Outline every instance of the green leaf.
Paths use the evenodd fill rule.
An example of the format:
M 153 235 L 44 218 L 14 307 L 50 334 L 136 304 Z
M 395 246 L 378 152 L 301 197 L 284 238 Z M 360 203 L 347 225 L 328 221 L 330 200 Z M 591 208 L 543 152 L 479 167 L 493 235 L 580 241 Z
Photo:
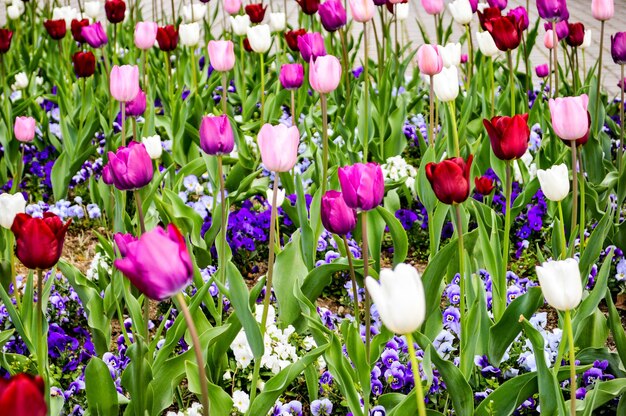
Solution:
M 118 408 L 117 391 L 114 384 L 108 367 L 100 358 L 93 356 L 90 360 L 85 370 L 85 384 L 88 407 L 91 414 L 95 416 L 117 416 L 119 411 Z
M 300 308 L 297 300 L 294 295 L 293 289 L 294 285 L 300 286 L 308 274 L 308 270 L 304 262 L 300 248 L 300 234 L 297 230 L 292 236 L 291 240 L 277 256 L 274 268 L 273 280 L 273 287 L 277 300 L 280 319 L 284 325 L 292 324 L 300 315 Z
M 623 366 L 626 367 L 626 333 L 621 323 L 621 317 L 614 304 L 612 297 L 611 291 L 607 288 L 605 298 L 607 305 L 608 313 L 608 317 L 607 319 L 609 327 L 613 336 L 614 341 Z
M 626 379 L 621 378 L 600 382 L 596 382 L 594 389 L 588 393 L 583 401 L 577 400 L 576 403 L 576 411 L 583 410 L 583 416 L 590 416 L 594 414 L 593 411 L 613 399 L 621 396 L 626 393 Z M 569 406 L 569 401 L 567 403 Z
M 375 209 L 380 215 L 386 224 L 390 232 L 392 238 L 394 251 L 393 256 L 393 266 L 397 265 L 405 260 L 408 252 L 408 240 L 407 235 L 399 220 L 395 216 L 395 215 L 383 207 L 380 206 Z
M 228 415 L 232 409 L 233 405 L 232 397 L 220 387 L 212 383 L 207 380 L 209 407 L 209 414 L 214 415 Z M 189 390 L 197 396 L 200 397 L 201 391 L 198 367 L 196 363 L 191 361 L 185 361 L 185 372 L 187 377 Z

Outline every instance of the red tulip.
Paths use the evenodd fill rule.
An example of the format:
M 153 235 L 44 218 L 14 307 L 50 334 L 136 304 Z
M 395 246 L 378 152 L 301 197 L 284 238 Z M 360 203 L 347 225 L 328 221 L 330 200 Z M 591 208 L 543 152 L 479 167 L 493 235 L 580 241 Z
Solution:
M 8 29 L 0 29 L 0 53 L 2 54 L 6 53 L 10 49 L 13 32 Z
M 505 52 L 517 48 L 520 44 L 523 32 L 517 19 L 511 15 L 505 16 L 495 17 L 485 21 L 486 30 L 491 34 L 498 49 Z
M 293 30 L 285 32 L 285 38 L 287 43 L 289 47 L 292 51 L 299 51 L 298 41 L 298 37 L 307 33 L 305 29 L 301 28 L 302 29 Z
M 248 38 L 246 36 L 243 41 L 244 48 L 246 52 L 253 52 L 253 51 L 250 45 Z
M 162 51 L 168 52 L 172 51 L 177 48 L 178 40 L 178 33 L 176 29 L 173 25 L 168 25 L 164 27 L 159 27 L 157 31 L 157 40 L 159 47 Z
M 469 197 L 470 183 L 469 179 L 471 165 L 473 158 L 472 154 L 467 158 L 467 162 L 460 157 L 450 158 L 438 163 L 428 163 L 425 168 L 425 173 L 437 198 L 445 204 L 462 203 Z
M 47 411 L 44 395 L 44 391 L 45 387 L 43 379 L 39 376 L 34 377 L 24 373 L 20 373 L 8 379 L 0 378 L 0 414 L 14 416 L 45 416 Z
M 493 152 L 500 160 L 511 160 L 520 158 L 527 151 L 530 134 L 530 130 L 527 123 L 528 118 L 528 114 L 523 114 L 512 117 L 504 116 L 503 117 L 497 116 L 492 118 L 491 121 L 484 119 L 483 123 L 490 139 Z
M 262 2 L 257 4 L 250 4 L 245 6 L 245 12 L 250 18 L 251 23 L 260 23 L 264 20 L 265 13 L 267 6 L 263 6 Z
M 105 11 L 107 18 L 109 22 L 115 24 L 119 23 L 123 21 L 125 17 L 126 6 L 124 0 L 107 0 L 105 3 Z
M 74 54 L 72 58 L 75 73 L 78 78 L 85 78 L 89 77 L 94 74 L 95 70 L 95 58 L 94 54 L 90 51 L 84 52 L 79 51 Z
M 565 39 L 567 44 L 572 47 L 578 47 L 582 45 L 584 40 L 585 28 L 583 23 L 577 22 L 579 23 L 568 23 L 569 33 Z
M 86 41 L 82 35 L 82 28 L 89 25 L 89 20 L 87 19 L 77 20 L 78 19 L 73 19 L 71 23 L 71 32 L 73 37 L 76 42 L 83 44 Z
M 29 215 L 21 213 L 16 216 L 11 229 L 15 236 L 16 240 L 16 256 L 27 268 L 32 269 L 46 270 L 52 268 L 58 261 L 61 255 L 66 232 L 71 222 L 71 218 L 65 225 L 58 216 L 49 212 L 43 213 L 43 218 L 34 218 Z
M 296 0 L 297 2 L 300 6 L 303 12 L 304 13 L 308 15 L 314 15 L 318 10 L 320 6 L 320 0 Z
M 67 29 L 65 20 L 60 19 L 58 20 L 48 20 L 44 22 L 44 26 L 46 30 L 52 39 L 57 40 L 63 39 L 66 33 Z
M 486 24 L 484 23 L 493 18 L 501 17 L 502 14 L 500 9 L 496 7 L 487 7 L 489 8 L 485 8 L 482 12 L 478 10 L 478 13 L 480 25 L 483 30 L 487 30 L 485 25 Z
M 490 195 L 494 188 L 494 183 L 492 179 L 486 176 L 482 176 L 480 177 L 476 177 L 474 180 L 475 185 L 475 189 L 477 193 L 485 196 Z

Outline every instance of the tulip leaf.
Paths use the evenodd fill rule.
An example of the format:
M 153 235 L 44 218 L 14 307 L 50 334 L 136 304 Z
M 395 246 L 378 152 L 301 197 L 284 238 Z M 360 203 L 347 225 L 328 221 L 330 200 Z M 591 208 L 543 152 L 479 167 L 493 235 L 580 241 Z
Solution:
M 418 170 L 417 179 L 415 182 L 416 191 L 419 199 L 426 208 L 430 217 L 435 208 L 437 201 L 429 181 L 428 180 L 425 171 L 425 166 L 429 163 L 434 161 L 436 156 L 432 146 L 428 146 L 427 150 L 422 157 Z
M 232 397 L 220 387 L 207 380 L 209 407 L 209 414 L 214 415 L 228 415 L 232 409 L 233 403 Z M 195 394 L 199 397 L 202 392 L 200 385 L 198 367 L 195 361 L 188 360 L 184 362 L 185 372 L 188 382 L 189 391 Z
M 376 210 L 385 222 L 388 228 L 392 238 L 394 251 L 393 256 L 393 265 L 395 266 L 405 260 L 408 252 L 408 240 L 407 235 L 399 220 L 395 216 L 395 215 L 383 207 L 379 206 Z
M 589 238 L 586 242 L 585 247 L 580 258 L 579 266 L 583 280 L 583 284 L 586 284 L 592 265 L 596 262 L 602 250 L 607 238 L 609 231 L 612 227 L 613 210 L 609 209 L 592 232 Z
M 300 246 L 300 234 L 297 230 L 292 236 L 291 240 L 277 256 L 274 267 L 273 282 L 273 288 L 277 299 L 278 309 L 281 322 L 285 325 L 292 324 L 300 315 L 300 307 L 293 293 L 293 285 L 301 286 L 303 282 L 308 274 L 308 270 L 304 262 Z
M 605 298 L 608 311 L 608 315 L 607 322 L 613 336 L 617 351 L 623 366 L 626 367 L 626 333 L 623 326 L 622 326 L 620 314 L 617 310 L 613 301 L 611 291 L 607 288 Z
M 575 337 L 576 339 L 581 328 L 582 330 L 581 324 L 586 318 L 592 315 L 597 308 L 600 302 L 604 298 L 608 284 L 608 277 L 611 270 L 613 255 L 615 250 L 611 249 L 605 258 L 601 267 L 597 274 L 595 284 L 589 295 L 585 298 L 576 309 L 576 312 L 573 318 L 573 325 Z
M 119 411 L 118 408 L 118 395 L 108 366 L 97 356 L 93 356 L 90 360 L 85 370 L 85 386 L 88 405 L 90 413 L 95 416 L 117 416 Z
M 597 409 L 617 397 L 623 396 L 626 392 L 626 379 L 622 378 L 618 378 L 612 380 L 596 382 L 593 389 L 587 393 L 584 400 L 576 402 L 576 408 L 577 412 L 583 410 L 582 416 L 590 416 L 594 414 L 593 410 Z M 569 400 L 567 404 L 569 407 Z M 621 413 L 617 412 L 616 415 Z

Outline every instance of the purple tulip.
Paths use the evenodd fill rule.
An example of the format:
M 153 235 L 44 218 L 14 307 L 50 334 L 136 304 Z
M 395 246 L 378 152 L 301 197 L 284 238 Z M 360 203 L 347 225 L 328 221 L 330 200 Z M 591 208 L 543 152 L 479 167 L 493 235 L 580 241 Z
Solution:
M 381 166 L 375 163 L 370 162 L 366 164 L 358 163 L 351 166 L 346 166 L 339 168 L 338 175 L 343 193 L 343 197 L 347 205 L 352 208 L 367 211 L 374 209 L 382 202 L 384 195 L 384 181 Z
M 341 192 L 334 190 L 330 190 L 325 193 L 321 201 L 321 220 L 326 230 L 332 233 L 340 235 L 345 235 L 353 230 L 356 225 L 356 213 L 354 209 L 347 206 Z
M 81 29 L 81 35 L 90 46 L 94 48 L 99 48 L 108 43 L 108 39 L 105 31 L 104 31 L 100 22 L 97 22 L 90 25 L 86 26 Z
M 204 152 L 210 155 L 220 155 L 230 153 L 234 147 L 234 140 L 233 131 L 228 118 L 225 114 L 218 116 L 207 116 L 203 117 L 199 131 L 200 137 L 200 146 Z
M 559 41 L 565 39 L 569 34 L 569 25 L 567 21 L 568 20 L 564 20 L 557 23 L 556 22 L 555 28 L 556 26 L 557 37 Z M 552 30 L 552 24 L 549 22 L 544 24 L 544 28 L 546 31 L 551 30 Z
M 566 3 L 566 0 L 537 0 L 537 7 L 540 17 L 546 20 L 551 21 L 558 22 L 569 19 L 569 14 Z
M 304 70 L 302 64 L 297 63 L 293 64 L 282 64 L 280 72 L 279 77 L 281 84 L 283 88 L 291 90 L 298 89 L 303 83 L 304 74 Z
M 529 19 L 527 11 L 524 6 L 519 6 L 508 11 L 508 15 L 514 17 L 519 27 L 522 31 L 526 30 L 529 26 Z
M 535 67 L 535 69 L 536 75 L 540 78 L 544 78 L 548 76 L 549 74 L 549 68 L 548 64 L 543 64 Z
M 167 231 L 159 226 L 143 235 L 138 239 L 128 234 L 117 233 L 114 238 L 122 257 L 114 262 L 115 267 L 123 273 L 139 291 L 149 298 L 157 301 L 161 301 L 173 296 L 182 291 L 186 286 L 190 284 L 193 276 L 193 265 L 184 238 L 174 224 L 168 224 Z
M 488 3 L 490 7 L 497 7 L 498 9 L 503 10 L 507 7 L 508 0 L 488 0 Z
M 611 36 L 611 54 L 613 59 L 616 64 L 622 65 L 626 64 L 626 32 L 617 32 L 616 34 Z
M 297 40 L 298 46 L 302 57 L 304 61 L 308 63 L 312 59 L 316 61 L 317 57 L 324 56 L 327 54 L 325 49 L 324 40 L 320 33 L 316 32 L 311 33 L 307 33 L 298 37 Z
M 478 9 L 478 0 L 469 0 L 472 9 L 472 13 L 476 13 Z
M 146 107 L 146 94 L 140 89 L 136 97 L 132 100 L 126 103 L 126 116 L 136 117 L 141 116 L 144 114 Z
M 126 147 L 119 147 L 116 153 L 108 152 L 109 163 L 104 167 L 103 176 L 104 183 L 112 184 L 120 190 L 132 190 L 139 189 L 147 185 L 152 179 L 154 171 L 152 161 L 144 145 L 133 141 Z
M 328 0 L 321 4 L 318 11 L 322 25 L 329 32 L 333 32 L 346 25 L 347 20 L 346 11 L 341 0 Z

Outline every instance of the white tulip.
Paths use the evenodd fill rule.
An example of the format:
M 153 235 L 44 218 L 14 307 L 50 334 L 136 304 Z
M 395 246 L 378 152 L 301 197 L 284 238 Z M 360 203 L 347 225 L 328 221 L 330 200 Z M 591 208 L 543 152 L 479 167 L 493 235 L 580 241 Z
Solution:
M 14 81 L 15 81 L 11 88 L 14 90 L 20 90 L 25 89 L 27 88 L 29 84 L 29 80 L 27 74 L 24 72 L 20 72 L 15 75 Z
M 498 49 L 492 36 L 487 30 L 482 32 L 476 32 L 477 41 L 478 41 L 479 48 L 482 54 L 488 57 L 492 57 L 500 53 L 500 50 Z
M 365 282 L 367 288 L 376 306 L 381 319 L 385 326 L 395 333 L 404 335 L 414 332 L 425 321 L 426 308 L 424 291 L 420 275 L 415 268 L 402 262 L 396 266 L 394 270 L 388 269 L 382 269 L 380 273 L 380 283 L 368 275 Z
M 279 12 L 274 13 L 269 13 L 269 22 L 270 30 L 272 33 L 285 31 L 286 25 L 286 17 L 285 13 Z
M 472 8 L 469 0 L 456 0 L 448 4 L 448 8 L 455 22 L 462 25 L 465 25 L 471 22 L 473 15 Z
M 230 21 L 232 29 L 235 35 L 239 36 L 243 36 L 247 35 L 247 30 L 250 26 L 251 22 L 249 16 L 244 14 L 245 15 L 230 16 Z
M 267 24 L 262 24 L 252 27 L 247 28 L 247 35 L 250 46 L 252 50 L 258 53 L 263 53 L 267 52 L 270 48 L 271 44 L 271 38 L 270 29 Z
M 547 199 L 555 202 L 559 202 L 566 198 L 570 191 L 569 172 L 567 167 L 564 163 L 559 165 L 556 165 L 546 170 L 540 169 L 537 171 L 537 175 L 542 191 Z
M 203 20 L 206 14 L 207 8 L 205 4 L 196 3 L 192 5 L 188 5 L 183 8 L 183 17 L 185 22 L 188 23 L 198 22 Z
M 142 138 L 142 142 L 144 145 L 151 159 L 154 160 L 158 159 L 162 156 L 163 149 L 160 136 L 155 134 L 154 136 L 150 136 Z
M 6 193 L 0 194 L 0 226 L 10 229 L 17 214 L 26 212 L 25 211 L 26 202 L 22 193 L 17 193 L 13 195 Z
M 447 102 L 455 100 L 459 93 L 458 70 L 456 66 L 451 66 L 448 68 L 443 68 L 441 72 L 433 76 L 433 85 L 434 91 L 438 99 L 443 102 Z
M 53 15 L 51 20 L 65 20 L 67 30 L 71 30 L 71 23 L 73 19 L 80 19 L 80 15 L 77 10 L 69 6 L 65 6 L 61 7 L 55 7 L 53 10 Z
M 395 6 L 395 10 L 396 16 L 399 21 L 403 21 L 407 19 L 409 17 L 410 9 L 409 3 L 396 3 Z
M 437 44 L 437 48 L 442 58 L 443 63 L 446 68 L 453 66 L 459 66 L 461 62 L 461 43 L 449 43 L 444 46 L 438 45 Z
M 286 194 L 284 189 L 279 188 L 277 192 L 278 192 L 277 197 L 277 207 L 283 206 L 282 205 L 285 199 Z M 270 206 L 272 205 L 273 199 L 273 190 L 271 189 L 267 189 L 266 194 L 267 201 Z
M 572 258 L 559 261 L 549 261 L 545 262 L 540 266 L 536 266 L 536 271 L 543 294 L 548 304 L 560 311 L 572 310 L 581 302 L 583 291 L 582 282 L 578 262 Z
M 84 4 L 84 10 L 86 15 L 90 18 L 94 20 L 96 20 L 99 16 L 102 9 L 101 4 L 99 1 L 89 1 Z
M 584 37 L 582 45 L 579 47 L 584 50 L 588 48 L 591 44 L 592 39 L 591 38 L 592 32 L 591 34 L 591 29 L 586 29 L 584 32 Z
M 7 7 L 6 11 L 9 19 L 14 20 L 16 20 L 20 18 L 24 11 L 24 7 L 22 2 L 20 1 L 19 1 Z
M 182 24 L 179 26 L 179 30 L 180 42 L 183 46 L 195 46 L 199 43 L 200 39 L 200 27 L 198 23 L 194 22 L 195 23 Z

